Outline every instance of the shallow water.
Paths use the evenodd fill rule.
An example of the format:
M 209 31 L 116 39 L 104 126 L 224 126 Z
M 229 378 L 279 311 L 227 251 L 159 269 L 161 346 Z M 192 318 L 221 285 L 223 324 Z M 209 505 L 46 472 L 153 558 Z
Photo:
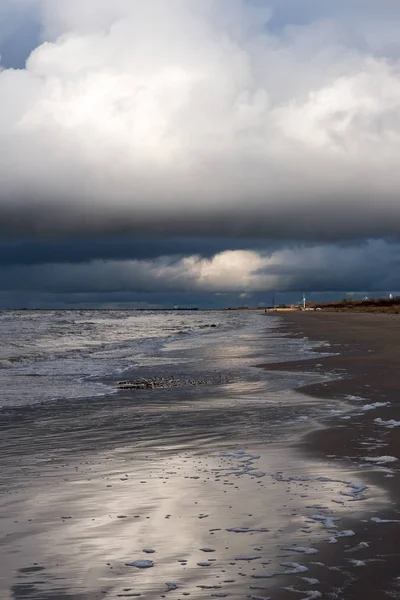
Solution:
M 0 514 L 2 535 L 0 549 L 0 591 L 3 600 L 84 600 L 140 596 L 151 599 L 167 593 L 173 599 L 215 597 L 269 596 L 267 589 L 289 576 L 298 580 L 308 555 L 292 549 L 294 545 L 308 549 L 346 529 L 338 519 L 361 516 L 370 503 L 387 501 L 382 491 L 369 484 L 366 491 L 358 465 L 341 467 L 330 461 L 307 461 L 293 445 L 324 416 L 347 409 L 341 402 L 325 402 L 294 392 L 293 387 L 322 380 L 327 376 L 318 373 L 300 374 L 264 371 L 254 365 L 311 355 L 313 346 L 303 339 L 290 340 L 276 331 L 277 320 L 254 314 L 227 315 L 206 313 L 205 321 L 219 323 L 215 331 L 176 336 L 134 354 L 124 368 L 124 377 L 164 375 L 217 383 L 173 389 L 114 391 L 121 351 L 115 357 L 110 329 L 107 367 L 97 382 L 115 392 L 110 395 L 62 398 L 33 404 L 9 403 L 0 413 Z M 71 356 L 53 356 L 56 372 L 64 372 L 63 365 Z M 147 569 L 137 568 L 129 563 L 150 559 L 155 565 Z M 79 349 L 79 364 L 90 365 L 90 355 Z M 41 360 L 29 363 L 29 369 L 44 368 Z M 196 323 L 205 324 L 202 316 L 195 315 Z M 4 370 L 16 378 L 19 371 Z M 175 316 L 188 322 L 192 316 Z M 75 371 L 65 381 L 75 381 Z M 227 383 L 217 382 L 222 373 Z
M 251 364 L 257 348 L 239 347 L 236 332 L 241 332 L 241 344 L 252 342 L 255 331 L 269 331 L 268 348 L 265 352 L 265 361 L 290 359 L 297 355 L 306 356 L 312 347 L 306 340 L 284 343 L 281 337 L 273 338 L 272 333 L 276 328 L 276 319 L 266 319 L 264 315 L 242 312 L 212 312 L 192 311 L 186 312 L 84 311 L 0 311 L 0 407 L 24 406 L 58 399 L 79 398 L 114 393 L 116 380 L 136 375 L 168 373 L 175 375 L 180 372 L 200 377 L 205 375 L 206 364 L 197 364 L 207 353 L 208 371 L 214 372 L 212 361 L 219 370 L 230 376 L 235 368 L 243 368 L 237 364 L 246 357 L 247 364 Z
M 285 562 L 305 564 L 303 553 L 286 550 L 295 546 L 311 549 L 346 529 L 340 520 L 344 516 L 360 517 L 369 505 L 386 501 L 381 491 L 369 485 L 365 491 L 358 467 L 340 468 L 332 463 L 306 461 L 290 446 L 307 426 L 303 423 L 295 428 L 269 430 L 264 424 L 250 430 L 248 425 L 269 416 L 268 412 L 243 407 L 241 420 L 236 410 L 237 427 L 227 426 L 221 412 L 202 407 L 197 410 L 187 410 L 174 420 L 175 411 L 161 419 L 154 419 L 150 410 L 146 415 L 150 423 L 130 429 L 129 411 L 124 412 L 125 426 L 110 423 L 91 438 L 83 425 L 73 437 L 56 433 L 51 427 L 51 437 L 32 443 L 20 440 L 19 454 L 9 453 L 7 464 L 2 464 L 1 510 L 3 537 L 1 547 L 0 588 L 4 599 L 113 598 L 134 593 L 150 599 L 166 592 L 166 583 L 178 584 L 178 590 L 169 592 L 173 598 L 179 598 L 183 592 L 195 598 L 212 597 L 213 592 L 237 596 L 259 594 L 254 587 L 274 587 L 288 568 L 280 565 Z M 127 565 L 135 560 L 154 560 L 152 571 L 146 571 Z M 69 424 L 59 415 L 57 427 L 66 428 Z M 198 427 L 190 420 L 199 418 Z M 144 549 L 154 550 L 150 557 Z M 331 525 L 322 519 L 334 519 Z M 210 590 L 198 586 L 214 586 Z
M 188 312 L 143 312 L 111 310 L 97 311 L 0 311 L 0 407 L 30 404 L 49 400 L 100 395 L 113 391 L 103 381 L 104 377 L 121 378 L 126 371 L 144 364 L 150 360 L 162 362 L 166 358 L 158 355 L 165 343 L 184 337 L 194 339 L 211 331 L 213 326 L 220 331 L 237 329 L 247 325 L 243 319 L 232 313 Z

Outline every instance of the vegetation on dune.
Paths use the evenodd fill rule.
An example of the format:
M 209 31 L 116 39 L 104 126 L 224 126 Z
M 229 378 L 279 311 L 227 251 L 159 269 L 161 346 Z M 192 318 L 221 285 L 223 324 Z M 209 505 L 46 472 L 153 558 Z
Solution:
M 339 301 L 321 303 L 309 302 L 308 304 L 309 308 L 318 307 L 325 311 L 344 312 L 383 312 L 399 314 L 400 312 L 400 297 L 395 297 L 393 298 L 375 298 L 359 300 L 350 299 L 346 298 Z

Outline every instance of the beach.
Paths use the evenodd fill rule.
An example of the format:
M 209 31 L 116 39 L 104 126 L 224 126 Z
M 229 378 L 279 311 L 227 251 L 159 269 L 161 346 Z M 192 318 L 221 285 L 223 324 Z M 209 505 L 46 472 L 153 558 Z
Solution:
M 215 331 L 190 336 L 177 335 L 161 348 L 139 356 L 124 377 L 160 375 L 199 383 L 164 389 L 109 391 L 118 379 L 110 373 L 102 379 L 103 395 L 6 407 L 0 412 L 1 450 L 0 514 L 2 535 L 0 550 L 0 587 L 3 600 L 87 600 L 137 597 L 148 598 L 264 598 L 379 598 L 396 597 L 397 530 L 399 517 L 397 502 L 397 426 L 386 422 L 396 419 L 396 317 L 373 315 L 349 315 L 293 313 L 280 317 L 261 314 L 248 315 L 234 328 L 216 315 L 204 317 L 207 323 L 219 324 Z M 191 317 L 179 317 L 179 327 L 189 327 Z M 74 330 L 73 318 L 66 314 L 68 329 Z M 103 349 L 109 362 L 111 348 Z M 379 465 L 368 459 L 380 458 Z
M 400 597 L 400 581 L 398 575 L 398 542 L 400 517 L 399 461 L 387 462 L 391 457 L 399 459 L 400 439 L 400 409 L 398 393 L 400 379 L 398 369 L 400 354 L 400 316 L 392 314 L 354 314 L 311 312 L 292 312 L 284 315 L 284 327 L 291 335 L 306 336 L 312 340 L 328 340 L 336 355 L 309 361 L 299 361 L 273 367 L 281 369 L 331 372 L 335 378 L 328 383 L 306 386 L 298 390 L 307 395 L 327 400 L 345 399 L 353 410 L 349 415 L 326 420 L 323 428 L 312 432 L 304 437 L 301 446 L 304 452 L 309 456 L 332 457 L 341 464 L 360 464 L 367 458 L 382 458 L 376 469 L 364 468 L 365 482 L 371 482 L 385 490 L 390 500 L 385 511 L 357 523 L 348 520 L 348 524 L 366 545 L 353 555 L 364 565 L 350 564 L 341 546 L 333 546 L 327 553 L 327 564 L 338 569 L 335 583 L 340 589 L 334 597 L 350 599 Z M 321 567 L 313 565 L 312 576 L 319 576 Z M 324 589 L 329 595 L 332 585 L 330 581 Z M 390 466 L 389 472 L 383 467 Z M 321 556 L 325 562 L 324 551 Z

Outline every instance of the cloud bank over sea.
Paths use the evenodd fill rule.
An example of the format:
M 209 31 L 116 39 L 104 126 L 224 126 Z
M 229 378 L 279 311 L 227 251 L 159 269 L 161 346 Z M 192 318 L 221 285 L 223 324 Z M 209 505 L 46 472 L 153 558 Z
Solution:
M 390 289 L 396 284 L 398 272 L 400 209 L 400 70 L 400 4 L 388 0 L 380 3 L 355 0 L 317 3 L 311 1 L 189 0 L 79 0 L 0 0 L 0 49 L 3 67 L 0 73 L 0 134 L 3 154 L 0 163 L 0 232 L 11 256 L 29 241 L 49 254 L 32 265 L 29 254 L 2 266 L 4 285 L 15 291 L 23 286 L 39 291 L 58 287 L 65 290 L 130 289 L 139 292 L 168 290 L 221 292 L 281 289 Z M 142 257 L 131 241 L 140 238 L 157 250 Z M 51 248 L 57 243 L 70 245 L 70 251 L 54 262 Z M 118 239 L 131 240 L 116 256 L 108 256 Z M 100 249 L 93 257 L 85 253 L 92 239 Z M 78 247 L 69 241 L 79 238 Z

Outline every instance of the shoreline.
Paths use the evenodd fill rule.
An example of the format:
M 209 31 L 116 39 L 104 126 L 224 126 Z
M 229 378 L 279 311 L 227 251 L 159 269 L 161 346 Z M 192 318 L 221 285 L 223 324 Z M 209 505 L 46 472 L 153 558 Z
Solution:
M 343 576 L 331 576 L 331 581 L 325 584 L 323 591 L 329 597 L 346 600 L 364 600 L 368 598 L 400 597 L 398 574 L 399 553 L 397 543 L 400 530 L 400 471 L 398 462 L 388 463 L 388 472 L 381 466 L 363 462 L 366 456 L 376 457 L 385 456 L 400 458 L 400 426 L 386 427 L 377 421 L 398 423 L 400 419 L 400 402 L 398 398 L 398 363 L 400 356 L 400 316 L 385 314 L 306 312 L 279 313 L 281 321 L 280 331 L 291 337 L 307 337 L 310 341 L 328 342 L 334 355 L 284 363 L 261 365 L 266 371 L 309 372 L 332 374 L 332 381 L 299 387 L 296 391 L 304 395 L 328 401 L 344 401 L 350 412 L 322 419 L 322 426 L 309 432 L 296 444 L 304 454 L 305 458 L 330 459 L 340 464 L 360 464 L 360 474 L 367 482 L 383 489 L 389 496 L 389 505 L 376 516 L 360 522 L 346 518 L 346 526 L 355 531 L 358 542 L 360 537 L 367 546 L 345 559 L 343 553 L 345 544 L 339 543 L 330 548 L 321 547 L 319 556 L 323 563 L 343 572 Z M 321 565 L 310 569 L 311 577 L 318 577 Z M 291 597 L 278 593 L 278 599 Z M 367 410 L 362 408 L 367 405 L 372 407 Z M 330 595 L 335 587 L 335 595 Z M 374 518 L 383 520 L 377 523 Z
M 370 560 L 371 547 L 348 555 L 346 551 L 371 538 L 370 526 L 383 533 L 393 528 L 391 539 L 395 543 L 397 525 L 370 523 L 370 516 L 383 517 L 390 498 L 381 485 L 382 468 L 375 477 L 368 466 L 338 458 L 323 448 L 318 455 L 313 437 L 326 430 L 330 408 L 322 404 L 320 390 L 329 390 L 329 359 L 320 357 L 321 346 L 311 350 L 300 328 L 282 319 L 279 327 L 265 325 L 258 318 L 257 326 L 228 333 L 210 339 L 210 344 L 192 346 L 175 344 L 171 358 L 193 377 L 195 372 L 220 373 L 224 368 L 235 374 L 231 384 L 182 388 L 123 390 L 111 396 L 28 408 L 10 419 L 0 420 L 2 473 L 0 511 L 4 535 L 1 552 L 0 587 L 5 600 L 111 600 L 118 597 L 158 598 L 168 592 L 169 600 L 190 596 L 192 600 L 226 597 L 270 598 L 274 600 L 321 597 L 348 600 L 348 586 L 363 570 L 349 563 L 348 558 Z M 298 355 L 315 357 L 298 362 L 298 374 L 292 361 L 266 367 L 272 375 L 259 371 L 257 361 L 293 358 Z M 132 562 L 150 558 L 156 563 L 150 571 L 132 568 Z M 345 406 L 339 393 L 337 401 L 329 401 L 335 412 Z M 374 560 L 389 547 L 386 540 L 383 547 L 374 548 Z M 299 388 L 299 384 L 312 381 L 320 384 Z M 339 339 L 335 348 L 338 352 L 343 342 Z M 395 545 L 390 552 L 397 557 Z M 346 595 L 336 593 L 343 587 Z

